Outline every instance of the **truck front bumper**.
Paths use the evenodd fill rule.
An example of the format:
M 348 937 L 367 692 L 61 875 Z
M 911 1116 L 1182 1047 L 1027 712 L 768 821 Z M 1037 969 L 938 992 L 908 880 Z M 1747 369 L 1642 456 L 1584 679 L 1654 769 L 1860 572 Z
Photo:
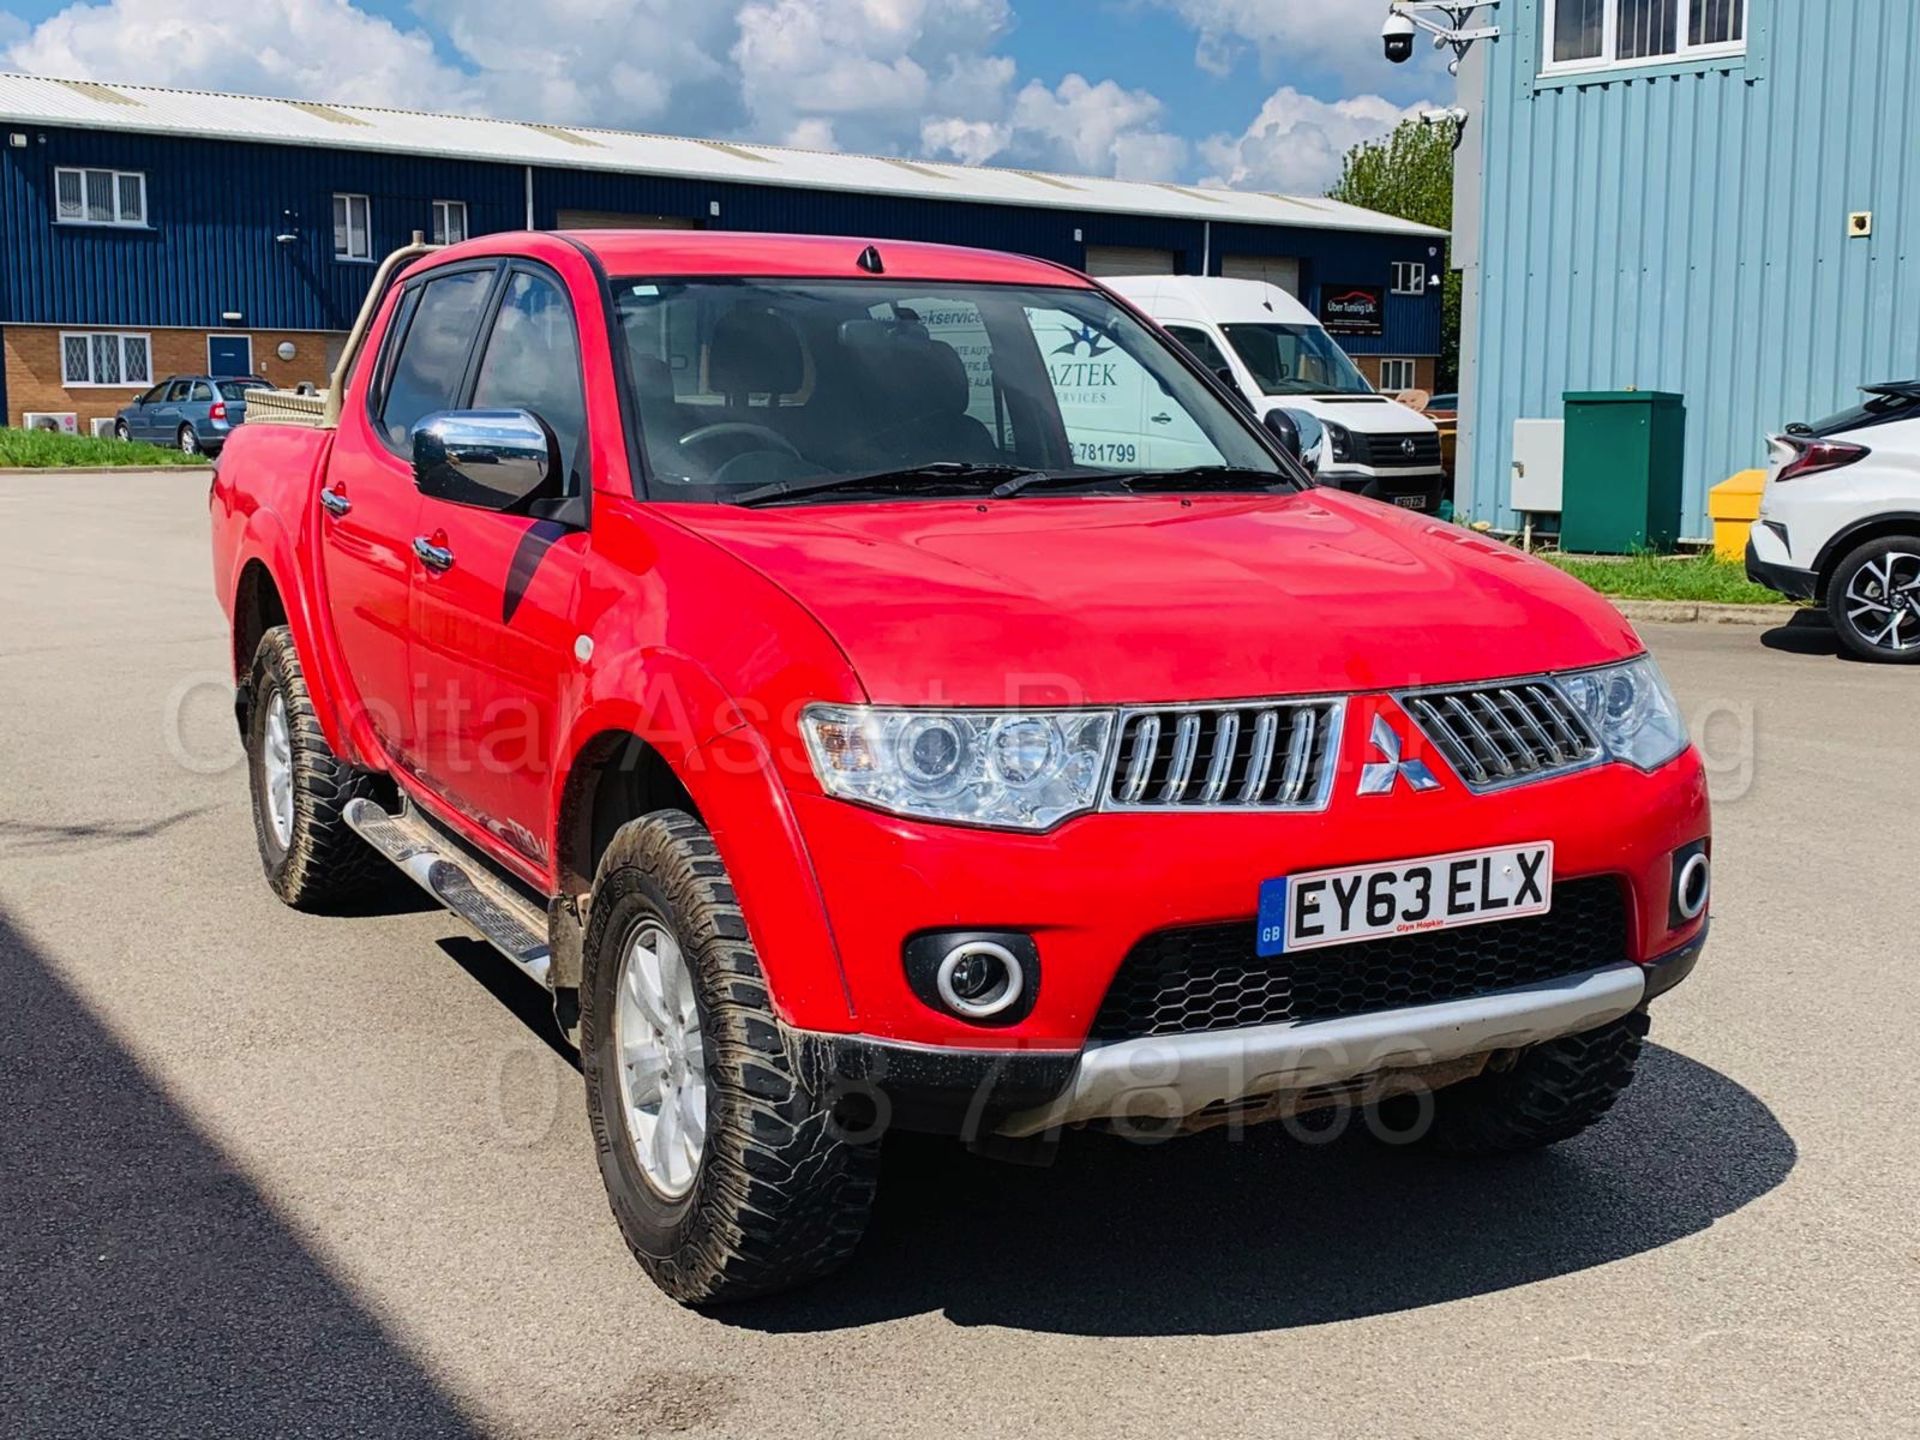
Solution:
M 1705 946 L 1705 925 L 1686 943 L 1646 965 L 1625 962 L 1571 977 L 1462 999 L 1313 1022 L 1292 1022 L 1092 1044 L 1079 1053 L 919 1046 L 861 1036 L 790 1032 L 816 1085 L 841 1097 L 860 1097 L 858 1124 L 955 1134 L 971 1140 L 993 1135 L 1020 1139 L 1095 1120 L 1172 1126 L 1214 1108 L 1309 1091 L 1329 1092 L 1395 1071 L 1419 1071 L 1592 1030 L 1628 1014 L 1687 978 Z

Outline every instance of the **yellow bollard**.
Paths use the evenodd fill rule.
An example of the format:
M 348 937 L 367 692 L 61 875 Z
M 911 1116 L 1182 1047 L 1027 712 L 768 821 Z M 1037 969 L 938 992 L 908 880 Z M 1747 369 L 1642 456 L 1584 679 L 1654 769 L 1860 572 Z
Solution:
M 1761 469 L 1747 469 L 1710 488 L 1708 509 L 1713 525 L 1715 554 L 1720 558 L 1737 561 L 1743 559 L 1751 523 L 1757 519 L 1766 472 Z

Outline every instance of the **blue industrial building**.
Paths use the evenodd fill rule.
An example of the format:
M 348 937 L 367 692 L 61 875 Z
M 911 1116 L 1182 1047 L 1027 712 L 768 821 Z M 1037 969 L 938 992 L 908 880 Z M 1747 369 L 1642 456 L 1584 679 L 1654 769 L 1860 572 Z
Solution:
M 1896 0 L 1504 0 L 1487 17 L 1502 33 L 1474 45 L 1460 71 L 1460 101 L 1468 117 L 1456 168 L 1454 263 L 1463 271 L 1461 499 L 1471 515 L 1504 528 L 1519 523 L 1511 502 L 1514 421 L 1559 416 L 1564 392 L 1634 388 L 1677 392 L 1685 398 L 1685 536 L 1706 536 L 1708 487 L 1764 459 L 1764 435 L 1852 404 L 1859 384 L 1920 375 L 1920 4 Z
M 749 144 L 0 74 L 0 343 L 0 412 L 17 425 L 29 414 L 69 414 L 82 429 L 167 372 L 250 369 L 280 383 L 323 382 L 381 257 L 420 230 L 435 239 L 520 229 L 624 226 L 808 232 L 941 241 L 1029 253 L 1100 273 L 1208 273 L 1272 278 L 1317 309 L 1322 291 L 1378 290 L 1380 334 L 1342 334 L 1342 341 L 1377 382 L 1430 385 L 1440 341 L 1439 287 L 1444 232 L 1322 199 L 801 151 Z

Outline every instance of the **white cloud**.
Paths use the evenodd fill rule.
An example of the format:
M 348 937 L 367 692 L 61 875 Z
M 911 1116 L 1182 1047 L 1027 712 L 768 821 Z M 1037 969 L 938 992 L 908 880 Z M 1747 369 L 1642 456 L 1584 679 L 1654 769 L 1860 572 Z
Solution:
M 725 54 L 735 35 L 734 7 L 711 0 L 413 0 L 418 14 L 443 26 L 456 59 L 477 75 L 490 113 L 560 123 L 715 132 L 735 127 L 741 118 L 735 77 Z
M 31 27 L 0 10 L 0 66 L 38 73 L 439 110 L 465 110 L 553 122 L 652 129 L 841 149 L 1159 179 L 1191 175 L 1196 154 L 1224 181 L 1314 191 L 1330 179 L 1346 146 L 1388 129 L 1399 112 L 1377 96 L 1326 103 L 1286 87 L 1274 95 L 1244 134 L 1192 142 L 1175 132 L 1163 102 L 1150 92 L 1071 72 L 1053 82 L 1021 74 L 1003 46 L 1015 18 L 1010 0 L 411 0 L 416 14 L 445 32 L 442 43 L 340 0 L 246 0 L 245 6 L 210 7 L 201 0 L 84 0 Z M 1372 9 L 1353 0 L 1160 0 L 1191 20 L 1204 61 L 1226 67 L 1251 50 L 1274 63 L 1295 56 L 1365 59 L 1373 79 L 1382 70 Z
M 134 81 L 185 88 L 235 90 L 354 103 L 464 110 L 477 107 L 480 94 L 471 77 L 442 62 L 425 32 L 401 29 L 342 0 L 249 0 L 245 6 L 210 6 L 199 0 L 110 0 L 106 3 L 74 5 L 46 19 L 0 51 L 5 68 L 70 78 Z
M 1213 173 L 1203 182 L 1297 194 L 1321 194 L 1339 175 L 1344 154 L 1356 144 L 1383 136 L 1424 107 L 1403 108 L 1375 94 L 1328 102 L 1305 95 L 1289 86 L 1274 92 L 1242 135 L 1215 135 L 1200 143 L 1200 154 Z
M 1422 40 L 1409 64 L 1396 67 L 1383 59 L 1379 30 L 1386 13 L 1385 0 L 1158 0 L 1197 31 L 1195 61 L 1204 68 L 1225 75 L 1247 55 L 1255 57 L 1265 72 L 1294 78 L 1309 70 L 1332 74 L 1349 87 L 1425 96 L 1441 93 L 1451 86 L 1444 67 L 1451 54 L 1435 51 Z
M 926 157 L 940 159 L 951 158 L 970 165 L 985 164 L 1006 149 L 1012 138 L 1011 125 L 981 120 L 970 121 L 950 116 L 923 121 L 920 133 L 921 148 Z
M 1186 142 L 1159 129 L 1162 103 L 1146 91 L 1126 90 L 1109 79 L 1092 84 L 1079 74 L 1069 74 L 1054 89 L 1032 80 L 1016 96 L 1011 117 L 1016 143 L 1025 137 L 1035 150 L 1061 157 L 1069 168 L 1089 173 L 1116 174 L 1124 178 L 1165 179 L 1177 174 L 1186 157 Z

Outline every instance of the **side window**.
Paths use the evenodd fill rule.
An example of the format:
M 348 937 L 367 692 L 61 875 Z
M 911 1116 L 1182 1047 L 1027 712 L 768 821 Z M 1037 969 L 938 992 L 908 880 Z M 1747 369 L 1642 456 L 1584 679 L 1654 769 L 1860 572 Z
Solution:
M 163 383 L 155 386 L 139 398 L 138 404 L 147 405 L 155 404 L 162 400 L 168 388 L 167 384 Z
M 1221 370 L 1229 368 L 1229 363 L 1208 334 L 1203 330 L 1190 327 L 1168 325 L 1166 330 L 1194 355 L 1196 359 L 1210 371 L 1217 373 Z
M 396 354 L 378 416 L 381 431 L 392 446 L 405 452 L 413 425 L 428 414 L 455 408 L 473 343 L 495 272 L 491 268 L 455 272 L 426 282 Z
M 191 388 L 190 399 L 194 402 L 211 402 L 213 398 L 211 386 L 205 382 L 195 382 Z
M 574 319 L 566 294 L 550 277 L 517 270 L 509 281 L 487 343 L 471 404 L 476 409 L 525 409 L 538 415 L 552 427 L 560 444 L 569 495 L 583 490 L 585 407 Z
M 168 386 L 166 398 L 169 402 L 175 403 L 187 400 L 190 392 L 190 383 L 183 380 L 175 380 Z

